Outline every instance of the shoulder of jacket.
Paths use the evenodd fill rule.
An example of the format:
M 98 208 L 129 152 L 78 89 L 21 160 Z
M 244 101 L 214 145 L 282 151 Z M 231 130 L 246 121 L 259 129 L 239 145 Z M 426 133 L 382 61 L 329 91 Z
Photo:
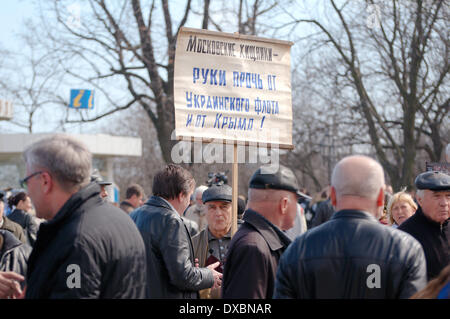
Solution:
M 255 229 L 252 228 L 254 227 L 243 228 L 241 228 L 245 226 L 243 225 L 234 236 L 231 240 L 235 242 L 234 245 L 237 246 L 252 246 L 261 248 L 265 248 L 269 246 L 268 245 L 266 241 L 262 235 Z

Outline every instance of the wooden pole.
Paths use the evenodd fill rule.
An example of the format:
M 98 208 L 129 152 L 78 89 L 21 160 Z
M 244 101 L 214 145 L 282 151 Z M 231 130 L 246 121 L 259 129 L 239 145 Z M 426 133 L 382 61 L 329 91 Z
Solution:
M 232 177 L 232 217 L 231 234 L 232 236 L 236 233 L 237 229 L 237 223 L 238 201 L 238 170 L 237 149 L 237 143 L 234 144 L 233 152 L 233 156 Z

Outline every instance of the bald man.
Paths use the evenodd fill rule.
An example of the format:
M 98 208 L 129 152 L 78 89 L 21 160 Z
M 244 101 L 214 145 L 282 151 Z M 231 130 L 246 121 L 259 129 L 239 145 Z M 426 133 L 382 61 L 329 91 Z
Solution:
M 331 200 L 336 212 L 329 221 L 307 232 L 292 243 L 281 258 L 277 271 L 274 298 L 307 298 L 312 299 L 365 298 L 385 299 L 408 298 L 426 285 L 426 264 L 423 250 L 419 242 L 408 234 L 383 225 L 377 222 L 383 211 L 384 199 L 384 173 L 380 164 L 367 156 L 352 156 L 342 159 L 334 168 L 331 181 Z

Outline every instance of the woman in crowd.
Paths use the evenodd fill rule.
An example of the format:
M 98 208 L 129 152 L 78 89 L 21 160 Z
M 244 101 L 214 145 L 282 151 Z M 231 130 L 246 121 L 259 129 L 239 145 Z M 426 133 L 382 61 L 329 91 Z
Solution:
M 15 208 L 8 216 L 9 219 L 21 225 L 24 230 L 26 234 L 27 240 L 29 245 L 33 246 L 36 239 L 38 229 L 39 229 L 40 220 L 31 214 L 32 206 L 30 197 L 24 192 L 20 192 L 8 198 L 8 204 L 12 210 L 14 206 Z
M 387 210 L 389 217 L 391 225 L 396 228 L 401 225 L 401 224 L 415 213 L 418 207 L 411 196 L 403 190 L 394 194 L 390 199 L 387 206 Z

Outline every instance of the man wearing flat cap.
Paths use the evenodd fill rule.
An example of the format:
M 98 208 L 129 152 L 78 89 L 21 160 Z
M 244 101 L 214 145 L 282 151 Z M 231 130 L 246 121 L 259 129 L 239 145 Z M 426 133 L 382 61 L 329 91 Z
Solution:
M 280 257 L 291 241 L 283 231 L 293 227 L 297 212 L 297 200 L 301 195 L 296 178 L 292 171 L 288 168 L 281 165 L 276 174 L 265 171 L 264 167 L 259 168 L 252 176 L 249 185 L 247 209 L 243 217 L 244 222 L 234 236 L 230 244 L 224 269 L 223 298 L 237 299 L 263 299 L 272 298 L 277 267 Z
M 220 261 L 220 265 L 216 270 L 221 273 L 223 272 L 223 267 L 229 243 L 231 240 L 232 208 L 232 188 L 228 185 L 224 184 L 222 185 L 213 185 L 203 192 L 202 199 L 206 213 L 207 227 L 192 238 L 195 258 L 198 258 L 199 267 L 205 267 Z M 199 292 L 202 299 L 219 299 L 221 296 L 221 287 L 214 289 L 209 288 Z
M 100 196 L 102 199 L 106 201 L 109 194 L 108 193 L 106 189 L 106 186 L 112 185 L 112 183 L 104 180 L 103 179 L 99 173 L 98 170 L 94 170 L 91 176 L 91 182 L 95 182 L 99 185 L 101 189 Z
M 427 273 L 428 281 L 439 275 L 440 271 L 450 263 L 450 229 L 449 225 L 450 211 L 450 176 L 442 172 L 434 171 L 428 171 L 417 176 L 415 182 L 417 188 L 416 197 L 419 207 L 415 214 L 403 223 L 398 229 L 402 230 L 410 234 L 420 242 L 424 250 L 427 264 Z

